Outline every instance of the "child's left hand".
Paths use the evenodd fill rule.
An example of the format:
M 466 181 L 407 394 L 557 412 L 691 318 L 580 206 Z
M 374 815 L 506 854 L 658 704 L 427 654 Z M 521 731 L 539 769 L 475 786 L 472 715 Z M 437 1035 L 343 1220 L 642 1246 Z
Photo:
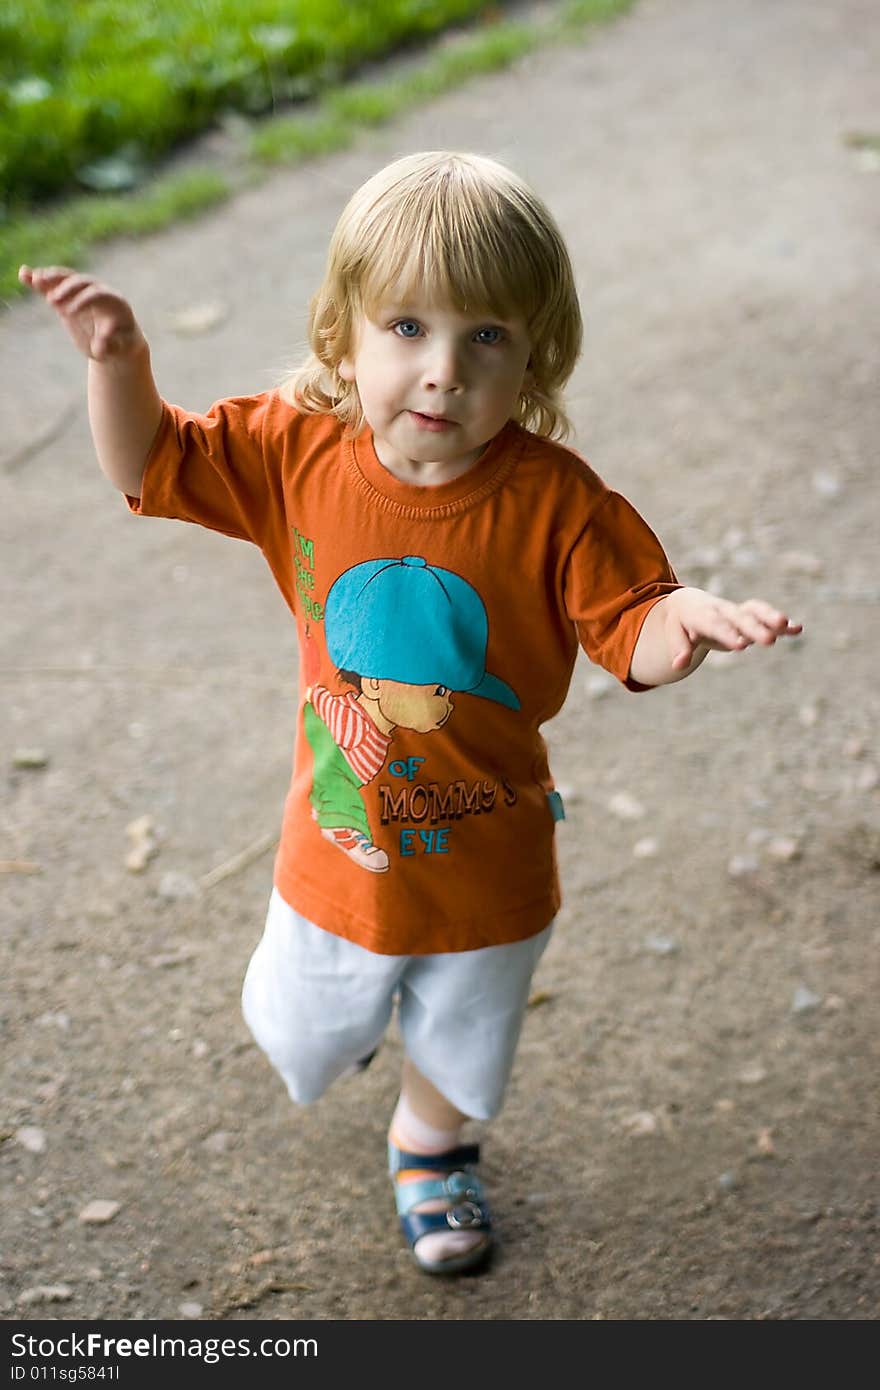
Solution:
M 762 599 L 751 599 L 738 603 L 719 598 L 699 589 L 685 587 L 669 595 L 663 603 L 668 652 L 673 672 L 683 672 L 690 666 L 699 648 L 724 651 L 742 650 L 755 643 L 765 646 L 773 645 L 779 637 L 800 635 L 803 625 L 791 622 L 787 616 Z

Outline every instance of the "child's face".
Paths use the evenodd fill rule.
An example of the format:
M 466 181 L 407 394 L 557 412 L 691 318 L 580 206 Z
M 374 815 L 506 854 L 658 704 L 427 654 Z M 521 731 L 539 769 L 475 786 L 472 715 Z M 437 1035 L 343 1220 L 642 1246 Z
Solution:
M 447 687 L 438 684 L 424 685 L 414 685 L 387 679 L 362 679 L 362 688 L 366 695 L 377 702 L 382 716 L 389 724 L 426 734 L 440 728 L 449 718 L 453 710 L 453 694 Z
M 418 479 L 420 465 L 441 465 L 440 470 L 429 470 L 433 482 L 464 472 L 511 417 L 527 378 L 530 344 L 523 321 L 467 314 L 418 299 L 397 303 L 386 301 L 372 317 L 362 316 L 353 355 L 343 360 L 338 371 L 344 380 L 356 383 L 365 418 L 373 431 L 378 459 L 393 472 Z

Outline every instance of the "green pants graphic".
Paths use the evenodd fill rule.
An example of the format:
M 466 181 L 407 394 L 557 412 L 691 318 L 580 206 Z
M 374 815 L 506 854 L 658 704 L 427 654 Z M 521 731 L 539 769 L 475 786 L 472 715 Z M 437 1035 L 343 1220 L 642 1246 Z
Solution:
M 330 829 L 351 828 L 359 830 L 371 841 L 372 836 L 360 791 L 362 783 L 344 757 L 326 725 L 310 704 L 304 706 L 304 727 L 306 737 L 313 754 L 313 779 L 310 798 L 319 826 Z

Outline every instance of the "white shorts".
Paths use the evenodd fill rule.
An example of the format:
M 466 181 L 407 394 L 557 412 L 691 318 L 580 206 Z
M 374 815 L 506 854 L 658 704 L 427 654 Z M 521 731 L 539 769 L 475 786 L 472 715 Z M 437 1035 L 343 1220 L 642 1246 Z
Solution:
M 340 1074 L 373 1051 L 386 1031 L 397 996 L 399 1025 L 406 1053 L 420 1072 L 457 1108 L 472 1118 L 486 1120 L 498 1113 L 510 1074 L 534 971 L 551 935 L 552 925 L 525 941 L 470 951 L 420 956 L 379 955 L 317 926 L 295 912 L 273 888 L 263 935 L 249 963 L 242 991 L 243 1016 L 255 1039 L 279 1072 L 294 1102 L 315 1101 Z

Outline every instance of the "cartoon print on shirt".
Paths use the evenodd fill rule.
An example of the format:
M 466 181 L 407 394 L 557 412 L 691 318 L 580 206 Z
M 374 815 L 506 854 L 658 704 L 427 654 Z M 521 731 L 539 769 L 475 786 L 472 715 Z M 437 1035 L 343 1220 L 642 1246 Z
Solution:
M 380 773 L 398 727 L 426 735 L 442 727 L 454 712 L 454 693 L 472 694 L 518 711 L 521 702 L 508 684 L 485 670 L 489 618 L 474 586 L 452 571 L 429 565 L 422 556 L 365 561 L 343 572 L 331 587 L 322 611 L 328 653 L 340 676 L 356 692 L 335 696 L 324 685 L 310 685 L 306 691 L 304 730 L 313 754 L 312 813 L 323 835 L 361 867 L 376 873 L 389 869 L 388 853 L 375 844 L 360 789 Z

